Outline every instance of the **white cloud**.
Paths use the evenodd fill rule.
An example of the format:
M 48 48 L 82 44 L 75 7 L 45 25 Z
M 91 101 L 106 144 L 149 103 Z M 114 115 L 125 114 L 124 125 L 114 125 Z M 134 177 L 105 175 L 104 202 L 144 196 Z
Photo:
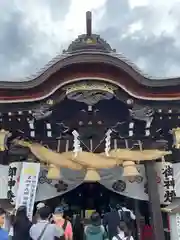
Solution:
M 4 64 L 0 71 L 0 78 L 12 78 L 27 75 L 33 73 L 64 48 L 67 48 L 68 44 L 80 34 L 85 33 L 85 12 L 89 10 L 93 12 L 93 26 L 94 32 L 102 34 L 108 42 L 112 43 L 112 48 L 116 47 L 118 51 L 122 52 L 139 66 L 151 75 L 163 76 L 180 74 L 179 64 L 180 58 L 180 0 L 172 0 L 170 1 L 162 0 L 88 0 L 84 1 L 80 0 L 55 0 L 51 1 L 47 0 L 12 0 L 11 5 L 9 1 L 2 0 L 0 11 L 0 24 L 1 28 L 0 45 L 0 65 Z
M 94 0 L 88 1 L 76 0 L 72 0 L 70 9 L 65 19 L 64 24 L 65 29 L 66 29 L 71 32 L 71 37 L 77 37 L 77 35 L 84 33 L 85 33 L 85 15 L 86 11 L 94 11 L 98 10 L 98 15 L 102 12 L 105 5 L 106 1 L 107 0 Z M 95 19 L 93 19 L 93 23 L 95 24 Z M 96 18 L 99 16 L 95 16 Z

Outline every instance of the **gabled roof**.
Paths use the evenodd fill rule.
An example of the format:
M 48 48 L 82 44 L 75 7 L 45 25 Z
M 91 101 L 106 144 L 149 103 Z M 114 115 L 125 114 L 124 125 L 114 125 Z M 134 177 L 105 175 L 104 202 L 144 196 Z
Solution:
M 109 66 L 113 67 L 120 72 L 120 71 L 127 75 L 127 79 L 122 79 L 123 77 L 119 75 L 111 79 L 112 72 L 108 74 L 104 77 L 99 74 L 95 73 L 94 79 L 96 78 L 107 79 L 110 77 L 109 81 L 119 86 L 132 96 L 138 96 L 142 99 L 153 100 L 180 100 L 180 78 L 173 78 L 161 79 L 153 78 L 144 73 L 134 64 L 122 55 L 117 53 L 106 41 L 96 34 L 92 34 L 92 25 L 91 12 L 86 12 L 86 34 L 82 34 L 74 41 L 70 44 L 67 50 L 63 50 L 62 54 L 58 55 L 53 59 L 43 68 L 35 74 L 18 82 L 0 81 L 0 102 L 12 101 L 16 102 L 15 96 L 17 96 L 17 101 L 22 102 L 23 101 L 22 97 L 28 101 L 31 101 L 43 99 L 48 95 L 47 91 L 51 91 L 52 93 L 67 83 L 71 79 L 61 75 L 62 69 L 76 65 L 82 65 L 82 69 L 85 64 L 104 64 L 104 69 Z M 58 72 L 60 73 L 59 82 L 54 83 L 49 79 Z M 92 77 L 92 73 L 87 76 L 85 73 L 84 78 Z M 33 90 L 37 97 L 31 97 Z M 15 93 L 14 95 L 10 93 L 9 89 Z M 47 82 L 52 86 L 47 87 Z M 75 76 L 72 76 L 72 80 L 75 79 Z M 82 79 L 83 76 L 77 78 Z M 21 94 L 21 100 L 19 100 Z M 22 92 L 18 91 L 25 90 Z

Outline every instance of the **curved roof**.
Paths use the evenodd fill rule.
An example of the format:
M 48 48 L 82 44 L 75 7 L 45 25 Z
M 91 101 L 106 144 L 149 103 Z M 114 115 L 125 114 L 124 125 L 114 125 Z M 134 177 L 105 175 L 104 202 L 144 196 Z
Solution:
M 24 89 L 33 88 L 41 84 L 49 78 L 53 74 L 57 71 L 66 66 L 77 63 L 98 62 L 102 62 L 113 65 L 121 69 L 126 72 L 133 77 L 134 81 L 142 85 L 147 86 L 154 87 L 158 87 L 175 86 L 180 84 L 180 77 L 172 78 L 154 78 L 145 73 L 123 55 L 115 52 L 114 51 L 108 52 L 90 50 L 86 51 L 82 50 L 73 52 L 72 53 L 66 52 L 58 55 L 50 61 L 42 68 L 36 73 L 17 82 L 11 81 L 0 81 L 0 88 L 3 89 L 20 89 L 18 88 Z
M 112 75 L 109 80 L 120 87 L 125 89 L 132 96 L 138 96 L 142 99 L 150 99 L 152 98 L 156 100 L 160 99 L 179 100 L 180 98 L 180 78 L 155 79 L 145 74 L 134 64 L 121 54 L 116 53 L 106 41 L 96 34 L 92 34 L 91 13 L 87 11 L 86 16 L 86 34 L 81 35 L 70 44 L 67 50 L 63 50 L 62 54 L 58 55 L 53 59 L 43 68 L 38 72 L 30 77 L 23 79 L 23 81 L 14 82 L 0 81 L 0 103 L 4 99 L 5 102 L 15 98 L 19 99 L 23 97 L 26 99 L 31 99 L 32 89 L 35 93 L 37 97 L 39 93 L 39 99 L 43 99 L 43 97 L 48 96 L 47 91 L 55 91 L 70 80 L 70 75 L 68 78 L 61 74 L 64 68 L 81 64 L 82 67 L 88 64 L 104 64 L 104 68 L 111 66 L 125 74 L 127 79 L 123 79 L 120 73 L 114 79 Z M 60 73 L 58 82 L 47 81 L 55 75 L 58 71 Z M 100 77 L 106 79 L 113 73 L 112 71 L 104 76 Z M 7 90 L 9 89 L 13 90 L 15 94 L 14 95 Z M 100 76 L 97 72 L 95 78 Z M 87 79 L 87 74 L 85 74 L 85 78 Z M 24 90 L 23 93 L 18 90 Z M 45 83 L 49 82 L 49 86 Z M 92 74 L 88 75 L 92 77 Z

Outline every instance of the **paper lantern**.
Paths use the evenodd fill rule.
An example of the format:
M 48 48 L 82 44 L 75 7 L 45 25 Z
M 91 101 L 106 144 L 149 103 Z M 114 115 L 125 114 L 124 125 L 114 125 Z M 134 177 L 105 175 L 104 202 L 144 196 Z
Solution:
M 10 132 L 3 129 L 1 129 L 0 132 L 0 151 L 5 151 L 7 146 L 6 147 L 7 140 L 11 135 L 11 133 Z
M 137 176 L 140 176 L 140 174 L 137 169 L 136 166 L 136 164 L 132 161 L 124 161 L 122 165 L 124 169 L 123 176 L 125 178 L 130 181 L 135 180 Z
M 48 178 L 49 179 L 56 180 L 60 180 L 61 179 L 60 170 L 58 167 L 52 164 L 51 163 L 48 169 L 47 179 Z
M 178 149 L 180 148 L 180 128 L 175 128 L 171 130 L 171 132 L 173 136 L 173 146 Z

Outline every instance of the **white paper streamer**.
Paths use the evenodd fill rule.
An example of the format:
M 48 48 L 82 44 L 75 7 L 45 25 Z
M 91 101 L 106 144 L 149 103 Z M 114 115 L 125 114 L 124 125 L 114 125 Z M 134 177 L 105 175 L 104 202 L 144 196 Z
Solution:
M 74 149 L 73 150 L 75 157 L 77 156 L 78 152 L 82 151 L 81 150 L 80 142 L 79 138 L 79 134 L 75 129 L 72 133 L 74 137 L 73 143 L 73 147 Z
M 108 157 L 109 156 L 109 152 L 111 148 L 111 136 L 112 130 L 110 129 L 106 132 L 105 136 L 106 134 L 105 143 L 105 153 Z

